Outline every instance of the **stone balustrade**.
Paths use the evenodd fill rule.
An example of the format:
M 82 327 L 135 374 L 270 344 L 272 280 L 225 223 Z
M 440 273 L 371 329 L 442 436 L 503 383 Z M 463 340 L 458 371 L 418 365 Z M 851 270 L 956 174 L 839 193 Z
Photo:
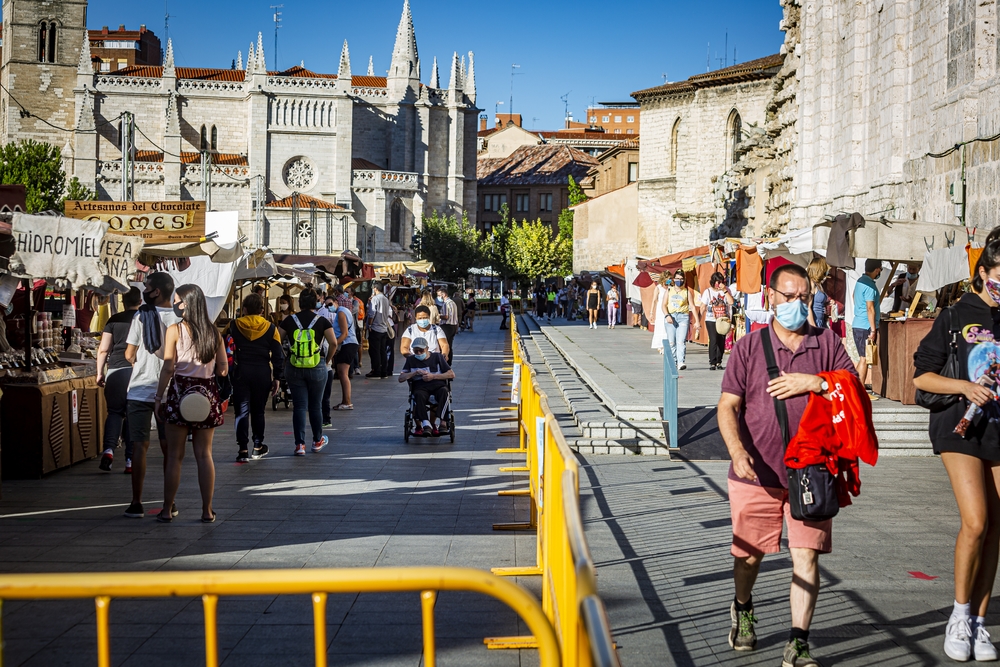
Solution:
M 413 172 L 402 172 L 394 171 L 361 169 L 363 170 L 353 170 L 352 186 L 357 189 L 411 190 L 416 190 L 418 186 L 418 175 Z

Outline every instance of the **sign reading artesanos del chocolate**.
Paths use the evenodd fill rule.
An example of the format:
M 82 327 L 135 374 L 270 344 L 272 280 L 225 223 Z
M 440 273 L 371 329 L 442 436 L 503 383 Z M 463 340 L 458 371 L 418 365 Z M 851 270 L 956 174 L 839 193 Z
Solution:
M 101 220 L 108 224 L 108 232 L 116 234 L 141 236 L 147 245 L 152 244 L 200 241 L 205 235 L 205 201 L 156 201 L 152 202 L 84 201 L 66 201 L 65 206 L 65 217 L 91 221 Z

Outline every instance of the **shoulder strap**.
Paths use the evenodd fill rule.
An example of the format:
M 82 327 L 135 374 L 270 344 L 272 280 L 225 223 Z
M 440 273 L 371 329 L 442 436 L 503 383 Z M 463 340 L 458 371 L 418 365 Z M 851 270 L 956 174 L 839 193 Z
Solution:
M 307 329 L 311 329 L 316 322 L 322 317 L 318 312 L 314 317 L 312 321 L 310 323 L 306 328 Z
M 777 364 L 771 340 L 771 334 L 772 328 L 769 326 L 760 332 L 761 338 L 761 342 L 764 353 L 767 366 L 768 375 L 771 380 L 776 379 L 780 376 L 780 371 Z M 787 408 L 784 401 L 774 397 L 773 398 L 776 413 L 781 429 L 783 441 L 786 448 L 790 441 Z
M 301 329 L 303 328 L 297 316 L 297 314 L 294 314 L 290 317 L 292 317 L 293 321 L 295 324 L 297 329 Z

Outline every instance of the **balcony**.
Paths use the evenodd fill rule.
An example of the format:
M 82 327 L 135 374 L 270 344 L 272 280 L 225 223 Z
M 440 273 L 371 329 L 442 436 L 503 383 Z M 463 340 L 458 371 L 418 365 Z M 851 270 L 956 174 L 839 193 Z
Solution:
M 363 191 L 382 190 L 415 191 L 418 187 L 418 175 L 413 172 L 403 172 L 383 170 L 363 169 L 355 169 L 352 173 L 352 187 L 356 190 Z

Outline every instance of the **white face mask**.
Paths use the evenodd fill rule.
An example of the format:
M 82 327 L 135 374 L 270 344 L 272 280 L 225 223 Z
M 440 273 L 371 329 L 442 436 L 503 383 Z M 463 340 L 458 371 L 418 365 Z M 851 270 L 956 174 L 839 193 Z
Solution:
M 288 309 L 288 304 L 286 303 L 282 303 L 279 305 L 279 309 L 282 311 L 287 311 Z

